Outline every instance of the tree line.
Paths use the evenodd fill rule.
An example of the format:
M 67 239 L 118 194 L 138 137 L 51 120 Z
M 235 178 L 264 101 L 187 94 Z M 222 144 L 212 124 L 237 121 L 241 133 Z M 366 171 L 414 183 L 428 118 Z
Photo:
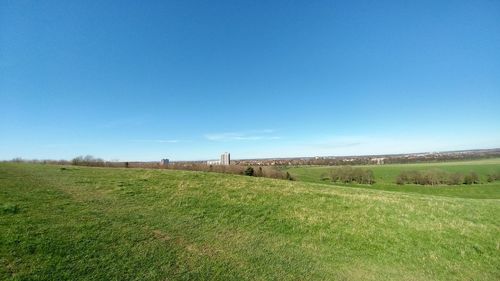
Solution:
M 360 168 L 354 168 L 350 166 L 341 166 L 343 167 L 338 167 L 331 170 L 329 174 L 329 179 L 334 182 L 347 183 L 372 184 L 375 183 L 374 174 L 372 170 Z
M 476 184 L 480 183 L 480 179 L 478 174 L 474 172 L 464 173 L 459 172 L 451 173 L 436 169 L 426 170 L 421 171 L 415 170 L 407 171 L 403 171 L 397 176 L 396 181 L 398 185 L 410 184 L 429 185 L 460 185 L 464 184 L 469 185 Z
M 280 170 L 279 167 L 269 166 L 259 166 L 259 167 L 240 165 L 212 165 L 193 163 L 171 163 L 167 165 L 160 165 L 160 169 L 184 170 L 212 172 L 232 174 L 243 175 L 257 177 L 264 177 L 269 178 L 290 180 L 294 180 L 290 173 L 285 171 Z
M 287 172 L 282 171 L 277 167 L 272 167 L 268 166 L 262 167 L 257 167 L 238 165 L 209 165 L 202 163 L 194 163 L 190 162 L 180 163 L 170 163 L 166 165 L 162 165 L 157 162 L 107 162 L 102 159 L 88 155 L 86 156 L 79 156 L 72 159 L 71 164 L 78 166 L 110 167 L 123 168 L 138 168 L 163 169 L 197 171 L 212 172 L 232 174 L 279 179 L 293 180 L 293 177 Z

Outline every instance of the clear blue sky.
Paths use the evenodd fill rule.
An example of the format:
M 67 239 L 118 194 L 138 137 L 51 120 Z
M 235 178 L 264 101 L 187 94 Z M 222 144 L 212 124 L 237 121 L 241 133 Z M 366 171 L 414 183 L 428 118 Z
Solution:
M 175 160 L 209 159 L 229 150 L 234 158 L 371 154 L 500 147 L 500 1 L 332 1 L 37 1 L 0 1 L 0 160 L 16 157 L 33 158 L 70 159 L 81 154 L 89 154 L 107 159 L 134 160 L 156 160 L 165 157 Z

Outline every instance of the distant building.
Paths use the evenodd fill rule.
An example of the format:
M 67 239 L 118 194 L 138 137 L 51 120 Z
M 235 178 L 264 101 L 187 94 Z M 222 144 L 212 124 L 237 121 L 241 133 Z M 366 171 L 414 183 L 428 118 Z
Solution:
M 230 165 L 230 153 L 226 152 L 221 155 L 221 157 L 220 164 L 223 165 Z
M 220 160 L 208 160 L 207 163 L 207 165 L 219 165 L 221 164 Z
M 230 165 L 230 153 L 225 152 L 220 156 L 220 160 L 209 160 L 207 161 L 207 165 Z
M 383 165 L 384 163 L 385 158 L 372 158 L 371 160 L 372 162 L 377 164 L 378 165 Z
M 160 163 L 161 166 L 165 166 L 169 164 L 169 159 L 164 158 L 166 159 L 162 159 L 161 158 Z

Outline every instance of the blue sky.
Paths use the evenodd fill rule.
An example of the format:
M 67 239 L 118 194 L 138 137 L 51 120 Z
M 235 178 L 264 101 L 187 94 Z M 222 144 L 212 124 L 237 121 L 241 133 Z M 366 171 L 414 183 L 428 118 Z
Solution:
M 111 160 L 156 160 L 165 157 L 175 160 L 211 159 L 228 150 L 234 158 L 376 154 L 500 147 L 500 1 L 146 1 L 0 1 L 0 160 L 16 157 L 33 158 L 70 159 L 83 153 Z

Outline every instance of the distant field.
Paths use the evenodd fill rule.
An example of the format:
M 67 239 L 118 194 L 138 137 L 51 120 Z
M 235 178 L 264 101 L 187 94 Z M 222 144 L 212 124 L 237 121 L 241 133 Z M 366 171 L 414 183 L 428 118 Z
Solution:
M 400 193 L 299 182 L 210 173 L 158 170 L 91 168 L 20 164 L 0 164 L 0 280 L 500 280 L 500 201 L 430 196 L 412 193 Z
M 370 169 L 374 172 L 376 183 L 372 185 L 346 184 L 344 186 L 367 188 L 392 191 L 396 191 L 453 197 L 472 198 L 495 199 L 500 199 L 500 181 L 489 183 L 486 182 L 486 177 L 488 173 L 492 173 L 500 170 L 500 158 L 470 161 L 453 162 L 433 163 L 405 164 L 375 165 L 358 166 L 363 168 Z M 408 170 L 425 170 L 428 169 L 438 169 L 449 172 L 461 172 L 466 173 L 471 172 L 475 172 L 479 174 L 481 178 L 482 184 L 451 186 L 447 185 L 437 186 L 426 186 L 407 184 L 402 186 L 395 183 L 395 180 L 401 171 Z M 336 185 L 340 185 L 327 180 L 322 180 L 323 176 L 328 174 L 332 167 L 324 166 L 306 166 L 285 169 L 299 181 Z

